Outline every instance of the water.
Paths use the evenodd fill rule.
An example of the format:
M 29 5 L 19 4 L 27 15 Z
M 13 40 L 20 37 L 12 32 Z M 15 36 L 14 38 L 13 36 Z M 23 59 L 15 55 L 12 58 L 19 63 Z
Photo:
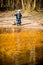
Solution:
M 36 65 L 41 63 L 39 62 L 43 63 L 42 62 L 41 60 L 43 59 L 43 30 L 39 29 L 26 29 L 19 26 L 18 27 L 10 28 L 0 28 L 0 65 Z

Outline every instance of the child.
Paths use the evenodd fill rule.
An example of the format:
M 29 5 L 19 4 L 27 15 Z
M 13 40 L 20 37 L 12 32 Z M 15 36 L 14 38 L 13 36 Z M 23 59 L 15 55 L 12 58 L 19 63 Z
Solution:
M 16 15 L 15 13 L 16 19 L 16 25 L 21 25 L 21 18 L 22 16 L 19 9 Z

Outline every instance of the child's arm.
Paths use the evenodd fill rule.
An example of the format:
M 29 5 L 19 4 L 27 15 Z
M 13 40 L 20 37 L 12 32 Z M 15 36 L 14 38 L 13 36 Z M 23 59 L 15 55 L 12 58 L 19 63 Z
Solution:
M 20 12 L 20 14 L 22 18 L 22 14 Z
M 14 14 L 14 16 L 17 16 L 17 14 Z

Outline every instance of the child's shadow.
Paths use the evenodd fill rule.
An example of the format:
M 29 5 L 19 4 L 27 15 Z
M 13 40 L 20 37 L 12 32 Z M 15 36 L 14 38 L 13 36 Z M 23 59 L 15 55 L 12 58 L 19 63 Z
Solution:
M 20 26 L 27 25 L 32 24 L 30 23 L 25 23 Z

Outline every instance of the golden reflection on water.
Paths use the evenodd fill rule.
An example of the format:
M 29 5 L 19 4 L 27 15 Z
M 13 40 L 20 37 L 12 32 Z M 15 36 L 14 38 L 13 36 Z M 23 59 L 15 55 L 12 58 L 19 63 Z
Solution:
M 43 59 L 42 55 L 43 57 L 43 50 L 42 52 L 43 48 L 43 30 L 38 29 L 40 30 L 36 29 L 26 29 L 18 27 L 14 27 L 16 28 L 7 28 L 9 29 L 5 28 L 0 28 L 0 57 L 1 61 L 0 64 L 2 61 L 2 65 L 8 65 L 6 64 L 10 65 L 8 64 L 13 65 L 26 65 L 24 64 L 28 65 L 29 63 L 33 63 L 31 64 L 29 65 L 35 65 L 35 62 L 36 64 L 38 59 L 40 59 L 38 60 Z M 40 49 L 40 53 L 39 51 Z

